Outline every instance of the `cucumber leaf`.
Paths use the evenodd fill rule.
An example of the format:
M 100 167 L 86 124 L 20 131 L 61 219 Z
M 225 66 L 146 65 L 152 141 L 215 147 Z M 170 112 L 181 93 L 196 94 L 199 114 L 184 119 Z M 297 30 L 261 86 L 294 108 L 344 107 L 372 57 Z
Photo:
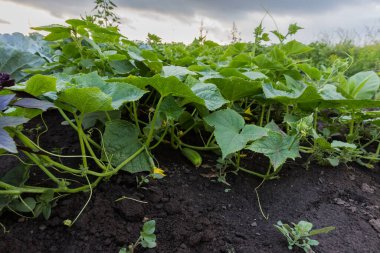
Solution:
M 214 132 L 216 140 L 222 152 L 222 159 L 226 158 L 228 155 L 241 150 L 246 146 L 249 141 L 253 141 L 261 138 L 267 135 L 269 129 L 267 129 L 253 125 L 245 125 L 244 118 L 239 114 L 235 111 L 230 109 L 226 109 L 215 112 L 205 118 L 206 123 L 216 128 Z
M 105 152 L 102 156 L 103 160 L 108 158 L 114 166 L 117 166 L 130 157 L 139 149 L 142 147 L 142 143 L 138 140 L 139 131 L 136 126 L 126 121 L 120 120 L 116 120 L 107 122 L 105 130 L 103 137 L 104 141 Z M 151 166 L 149 160 L 149 155 L 144 151 L 121 169 L 127 171 L 131 173 L 135 173 L 145 171 L 151 171 Z

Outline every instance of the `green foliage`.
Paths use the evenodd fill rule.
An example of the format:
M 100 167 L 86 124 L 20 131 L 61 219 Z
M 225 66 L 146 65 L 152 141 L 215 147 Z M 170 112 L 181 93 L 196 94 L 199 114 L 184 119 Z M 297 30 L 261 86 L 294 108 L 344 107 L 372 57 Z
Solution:
M 214 127 L 215 127 L 214 135 L 218 144 L 222 151 L 222 158 L 224 159 L 229 155 L 245 148 L 248 142 L 257 140 L 268 135 L 268 130 L 254 125 L 246 125 L 243 117 L 236 112 L 230 109 L 225 110 L 221 110 L 214 113 L 205 118 L 206 123 Z
M 225 182 L 226 171 L 245 172 L 267 180 L 276 178 L 288 160 L 308 154 L 308 162 L 314 159 L 320 163 L 335 166 L 349 162 L 356 162 L 370 168 L 380 160 L 380 115 L 375 108 L 380 107 L 379 76 L 373 71 L 365 71 L 351 75 L 345 75 L 351 62 L 337 58 L 333 61 L 314 63 L 307 58 L 320 51 L 293 39 L 293 35 L 302 28 L 292 23 L 286 33 L 271 31 L 280 41 L 269 45 L 269 34 L 260 23 L 255 29 L 253 42 L 236 42 L 229 45 L 219 45 L 202 37 L 187 45 L 180 43 L 164 43 L 155 35 L 149 34 L 147 43 L 130 41 L 114 27 L 113 12 L 115 5 L 110 1 L 96 1 L 100 11 L 94 19 L 69 19 L 62 25 L 52 25 L 34 28 L 48 33 L 43 40 L 37 34 L 29 38 L 18 35 L 0 37 L 0 70 L 9 72 L 0 74 L 0 125 L 1 153 L 8 152 L 24 156 L 44 174 L 44 180 L 40 182 L 28 182 L 28 169 L 12 168 L 0 181 L 0 211 L 7 209 L 36 217 L 41 214 L 47 219 L 57 199 L 70 193 L 91 192 L 102 181 L 122 171 L 132 173 L 147 173 L 139 176 L 145 183 L 148 178 L 157 179 L 165 175 L 155 164 L 152 150 L 162 147 L 162 143 L 170 144 L 174 150 L 180 150 L 196 167 L 202 163 L 202 151 L 212 151 L 221 156 L 217 165 L 220 181 Z M 42 148 L 38 140 L 27 136 L 22 131 L 22 124 L 46 110 L 55 110 L 77 135 L 79 150 L 80 165 L 73 166 L 60 154 Z M 261 154 L 267 157 L 267 172 L 262 168 L 244 168 L 246 153 L 253 155 Z M 153 233 L 145 232 L 139 241 L 147 247 L 155 245 Z M 73 176 L 78 180 L 75 184 L 69 182 Z M 66 221 L 71 227 L 75 221 Z
M 135 252 L 137 247 L 140 245 L 144 248 L 155 248 L 157 245 L 156 241 L 155 228 L 156 224 L 155 220 L 150 220 L 145 222 L 142 229 L 140 233 L 140 237 L 138 239 L 135 243 L 129 245 L 128 248 L 124 247 L 119 250 L 119 253 L 133 253 Z
M 103 137 L 103 143 L 105 148 L 104 153 L 102 156 L 104 160 L 108 159 L 115 166 L 117 166 L 137 152 L 143 145 L 138 139 L 139 135 L 139 129 L 136 128 L 136 126 L 126 121 L 119 120 L 115 120 L 106 123 L 105 130 Z M 133 173 L 144 171 L 150 171 L 151 167 L 149 161 L 149 156 L 146 152 L 142 152 L 134 159 L 129 163 L 121 169 Z
M 305 221 L 301 221 L 297 224 L 292 223 L 293 227 L 287 224 L 283 224 L 281 221 L 277 221 L 277 225 L 274 225 L 279 231 L 281 233 L 285 236 L 288 242 L 288 247 L 291 251 L 294 246 L 300 247 L 306 253 L 313 253 L 312 246 L 318 246 L 319 242 L 316 240 L 309 238 L 316 235 L 328 233 L 336 228 L 334 227 L 327 227 L 320 229 L 312 230 L 313 224 L 309 222 Z
M 120 24 L 120 17 L 116 14 L 115 14 L 114 10 L 117 6 L 113 1 L 109 0 L 95 0 L 95 6 L 93 10 L 97 12 L 92 16 L 86 18 L 90 18 L 93 22 L 105 27 L 110 26 L 112 26 Z

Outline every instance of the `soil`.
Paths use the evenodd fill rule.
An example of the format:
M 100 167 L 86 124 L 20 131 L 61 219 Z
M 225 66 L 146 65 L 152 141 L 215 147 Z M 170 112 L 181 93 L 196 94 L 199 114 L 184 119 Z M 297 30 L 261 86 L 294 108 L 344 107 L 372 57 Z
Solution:
M 212 177 L 216 158 L 213 154 L 206 155 L 204 164 L 200 169 L 195 168 L 169 147 L 161 146 L 154 154 L 167 175 L 164 179 L 151 182 L 143 187 L 137 188 L 136 175 L 122 173 L 98 185 L 88 206 L 73 227 L 69 228 L 63 225 L 64 219 L 74 219 L 88 198 L 88 193 L 75 194 L 60 200 L 52 212 L 51 218 L 45 221 L 42 217 L 35 219 L 25 219 L 8 212 L 0 216 L 0 221 L 10 231 L 0 235 L 0 252 L 56 252 L 65 253 L 82 252 L 118 252 L 121 247 L 134 242 L 138 237 L 144 219 L 156 219 L 157 248 L 148 250 L 140 248 L 136 252 L 163 252 L 167 253 L 208 252 L 244 253 L 259 252 L 288 252 L 286 239 L 272 226 L 279 220 L 286 222 L 311 221 L 317 228 L 334 225 L 337 229 L 325 235 L 319 235 L 315 237 L 321 244 L 314 249 L 318 252 L 351 253 L 380 252 L 380 183 L 379 166 L 372 170 L 364 169 L 356 165 L 334 168 L 311 165 L 307 171 L 302 165 L 303 160 L 299 159 L 286 164 L 280 175 L 281 179 L 265 182 L 258 191 L 263 212 L 270 217 L 267 221 L 261 214 L 255 189 L 260 183 L 259 179 L 243 173 L 228 175 L 227 180 L 230 186 L 219 182 Z M 51 127 L 50 133 L 44 135 L 42 140 L 48 148 L 66 146 L 65 152 L 76 152 L 75 135 L 67 126 Z M 265 158 L 255 156 L 249 160 L 252 168 L 261 167 L 266 163 Z M 14 160 L 1 157 L 0 172 L 14 165 Z M 122 196 L 126 196 L 148 203 L 143 203 L 128 199 L 114 202 Z M 292 252 L 303 252 L 301 249 Z

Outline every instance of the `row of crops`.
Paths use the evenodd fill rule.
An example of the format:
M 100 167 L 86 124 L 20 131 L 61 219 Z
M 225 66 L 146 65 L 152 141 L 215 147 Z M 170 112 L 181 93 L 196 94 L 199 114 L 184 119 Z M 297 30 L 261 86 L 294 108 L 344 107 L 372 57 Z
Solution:
M 66 21 L 66 25 L 52 25 L 34 29 L 48 33 L 45 37 L 35 34 L 28 37 L 18 34 L 0 36 L 0 151 L 3 156 L 17 156 L 21 165 L 3 173 L 0 182 L 0 211 L 9 210 L 16 213 L 36 217 L 41 214 L 48 219 L 52 208 L 58 199 L 72 193 L 90 191 L 100 183 L 122 171 L 131 173 L 146 172 L 150 178 L 158 179 L 165 175 L 152 155 L 154 149 L 170 145 L 174 152 L 181 153 L 196 166 L 201 165 L 204 152 L 214 152 L 219 156 L 217 168 L 223 173 L 227 169 L 254 175 L 266 180 L 277 178 L 279 172 L 287 160 L 307 155 L 307 164 L 312 161 L 333 166 L 353 161 L 371 169 L 380 159 L 380 106 L 379 75 L 371 70 L 346 77 L 347 63 L 339 59 L 329 66 L 317 68 L 302 56 L 314 49 L 291 38 L 300 27 L 291 24 L 286 34 L 276 33 L 279 41 L 268 46 L 268 35 L 260 25 L 256 28 L 254 42 L 222 45 L 206 40 L 196 40 L 190 45 L 175 43 L 165 44 L 152 34 L 144 44 L 130 41 L 115 28 L 103 28 L 89 21 L 73 19 Z M 61 117 L 61 121 L 47 124 L 67 124 L 76 132 L 80 154 L 67 156 L 45 149 L 37 136 L 33 139 L 23 131 L 23 125 L 33 118 L 40 117 L 47 110 L 56 111 Z M 267 156 L 268 168 L 247 167 L 244 161 L 247 154 Z M 38 167 L 48 180 L 29 183 L 31 166 Z M 65 161 L 79 158 L 81 162 L 75 167 L 68 165 Z M 72 225 L 73 221 L 67 220 L 65 225 Z

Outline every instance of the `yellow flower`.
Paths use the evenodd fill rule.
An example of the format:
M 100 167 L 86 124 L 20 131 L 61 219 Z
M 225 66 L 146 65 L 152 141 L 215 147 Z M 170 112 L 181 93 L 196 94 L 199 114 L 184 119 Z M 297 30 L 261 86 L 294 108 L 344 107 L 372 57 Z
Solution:
M 252 112 L 251 111 L 250 107 L 249 107 L 243 112 L 248 115 L 253 116 Z
M 155 167 L 153 169 L 153 174 L 155 174 L 159 175 L 163 177 L 167 175 L 163 172 L 165 171 L 159 168 Z

